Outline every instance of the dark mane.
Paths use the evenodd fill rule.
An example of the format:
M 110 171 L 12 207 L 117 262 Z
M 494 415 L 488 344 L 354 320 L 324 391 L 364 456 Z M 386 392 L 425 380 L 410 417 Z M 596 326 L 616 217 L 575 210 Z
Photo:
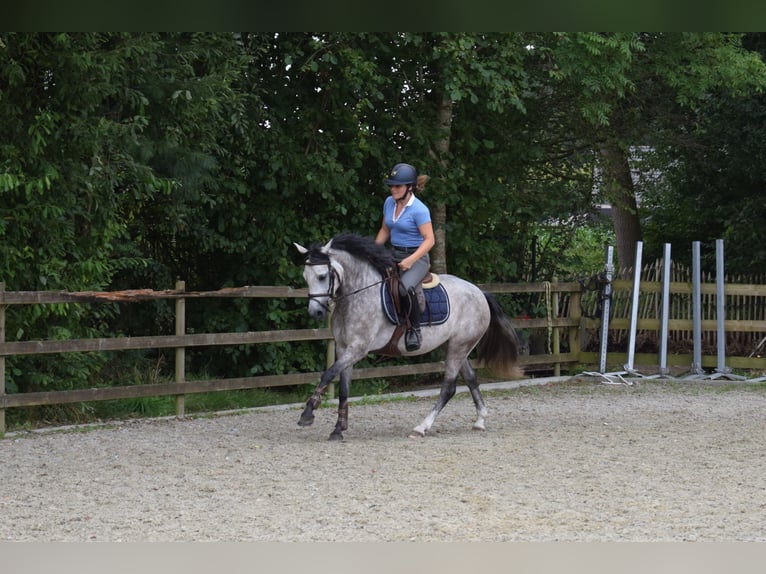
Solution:
M 333 238 L 331 244 L 331 248 L 345 251 L 357 258 L 368 261 L 384 278 L 395 263 L 391 251 L 383 245 L 377 244 L 373 237 L 364 236 L 354 233 L 341 233 Z

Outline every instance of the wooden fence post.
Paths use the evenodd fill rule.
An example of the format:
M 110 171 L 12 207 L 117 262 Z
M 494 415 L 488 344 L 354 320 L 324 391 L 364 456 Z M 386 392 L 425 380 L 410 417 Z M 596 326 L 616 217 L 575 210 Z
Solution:
M 582 291 L 582 286 L 580 291 L 570 293 L 568 309 L 568 314 L 570 319 L 577 319 L 578 325 L 569 327 L 569 352 L 577 357 L 578 363 L 581 363 L 580 354 L 582 353 L 581 342 L 582 341 L 581 334 L 585 330 L 585 325 L 582 319 L 581 305 Z
M 185 333 L 185 298 L 177 298 L 175 308 L 175 334 L 182 337 Z M 175 350 L 175 383 L 185 383 L 185 347 L 177 347 Z M 176 395 L 176 416 L 183 419 L 185 415 L 185 395 Z M 185 281 L 177 280 L 175 287 L 177 291 L 185 291 Z
M 4 298 L 5 286 L 4 282 L 0 282 L 0 343 L 5 342 L 5 309 Z M 4 397 L 5 393 L 5 356 L 0 356 L 0 398 Z M 6 429 L 5 410 L 4 406 L 0 405 L 0 438 L 4 437 Z

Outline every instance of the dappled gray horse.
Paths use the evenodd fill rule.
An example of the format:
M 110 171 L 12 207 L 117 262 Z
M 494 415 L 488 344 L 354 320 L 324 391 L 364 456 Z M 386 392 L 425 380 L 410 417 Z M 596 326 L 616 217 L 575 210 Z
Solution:
M 336 347 L 336 360 L 323 374 L 313 394 L 308 400 L 298 424 L 306 427 L 314 422 L 314 411 L 319 405 L 328 385 L 338 375 L 340 379 L 338 419 L 329 439 L 340 440 L 348 425 L 348 398 L 353 366 L 371 352 L 381 352 L 391 341 L 396 325 L 386 313 L 381 294 L 381 286 L 395 264 L 390 250 L 375 243 L 374 238 L 346 233 L 336 236 L 325 245 L 315 244 L 308 248 L 294 244 L 304 258 L 304 275 L 309 291 L 308 313 L 313 319 L 324 320 L 332 308 L 331 328 Z M 439 324 L 421 323 L 423 345 L 415 352 L 405 352 L 403 341 L 399 341 L 394 353 L 405 356 L 424 354 L 444 345 L 446 352 L 444 377 L 439 398 L 426 418 L 414 428 L 412 436 L 425 436 L 438 414 L 455 393 L 458 374 L 462 375 L 472 395 L 478 414 L 472 428 L 484 430 L 487 410 L 477 382 L 476 374 L 468 359 L 469 354 L 477 346 L 477 355 L 487 368 L 500 376 L 518 378 L 523 373 L 517 364 L 519 344 L 515 331 L 494 297 L 482 291 L 475 285 L 453 275 L 439 275 L 440 280 L 449 300 L 449 315 Z

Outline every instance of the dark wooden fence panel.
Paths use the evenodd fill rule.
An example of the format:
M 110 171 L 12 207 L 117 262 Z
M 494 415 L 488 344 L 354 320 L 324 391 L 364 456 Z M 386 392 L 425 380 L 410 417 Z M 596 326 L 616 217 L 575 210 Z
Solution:
M 267 375 L 233 379 L 187 380 L 183 366 L 185 349 L 197 347 L 322 340 L 332 344 L 329 328 L 205 334 L 185 334 L 185 300 L 197 298 L 307 298 L 309 290 L 286 287 L 245 287 L 199 292 L 185 291 L 182 280 L 174 290 L 157 291 L 146 289 L 111 292 L 72 292 L 58 291 L 36 292 L 6 292 L 0 282 L 0 435 L 5 432 L 5 409 L 93 401 L 165 396 L 177 396 L 176 410 L 179 417 L 184 415 L 183 396 L 195 393 L 307 384 L 319 380 L 320 372 Z M 78 390 L 5 394 L 5 358 L 11 356 L 81 352 L 121 351 L 160 348 L 176 348 L 176 382 L 170 383 Z M 121 302 L 176 300 L 176 335 L 61 340 L 5 341 L 5 307 L 12 305 Z M 444 372 L 443 361 L 434 362 L 355 369 L 354 379 L 370 379 Z M 479 285 L 486 291 L 500 293 L 544 293 L 557 298 L 561 293 L 575 297 L 580 287 L 575 283 L 518 285 L 504 284 Z M 558 338 L 565 332 L 572 349 L 578 346 L 579 317 L 549 317 L 525 321 L 524 328 L 548 330 Z M 528 368 L 554 368 L 558 371 L 561 366 L 578 362 L 577 352 L 522 357 L 521 363 Z M 328 365 L 333 361 L 328 351 Z
M 185 334 L 185 301 L 189 299 L 222 298 L 307 298 L 308 290 L 274 286 L 252 286 L 200 292 L 185 291 L 183 282 L 179 282 L 174 290 L 155 291 L 147 289 L 112 292 L 7 292 L 0 282 L 0 437 L 5 431 L 5 409 L 10 408 L 156 396 L 177 396 L 176 413 L 184 416 L 183 396 L 194 393 L 306 384 L 318 381 L 320 372 L 267 375 L 232 379 L 188 380 L 184 368 L 184 350 L 196 347 L 318 340 L 328 340 L 328 364 L 332 362 L 333 345 L 329 328 L 206 334 Z M 5 357 L 22 355 L 128 350 L 174 348 L 176 365 L 175 382 L 121 387 L 17 394 L 5 394 Z M 161 299 L 176 300 L 176 335 L 39 341 L 5 341 L 5 310 L 10 305 L 151 301 Z M 598 333 L 601 319 L 594 317 L 598 295 L 587 291 L 580 283 L 557 281 L 525 284 L 481 283 L 479 288 L 492 293 L 537 296 L 544 304 L 543 317 L 512 317 L 515 326 L 527 334 L 535 335 L 540 347 L 522 357 L 520 362 L 528 371 L 545 370 L 557 375 L 565 368 L 598 363 L 599 357 L 593 350 L 593 333 Z M 766 333 L 766 284 L 727 284 L 727 335 L 754 342 Z M 692 323 L 688 300 L 691 295 L 691 284 L 675 275 L 671 285 L 672 302 L 669 329 L 684 351 L 668 355 L 670 365 L 691 365 L 691 341 Z M 661 284 L 655 274 L 642 279 L 638 328 L 646 338 L 657 337 L 660 326 L 660 302 Z M 614 296 L 610 335 L 619 345 L 629 326 L 631 280 L 619 277 L 613 281 Z M 443 372 L 443 361 L 355 369 L 355 379 L 382 378 Z M 727 362 L 734 368 L 766 370 L 765 348 L 763 353 L 730 357 Z M 701 291 L 712 298 L 705 304 L 715 312 L 715 283 L 706 278 Z M 657 364 L 657 353 L 642 353 L 637 351 L 636 364 Z M 715 314 L 706 316 L 702 324 L 707 338 L 716 328 Z M 715 367 L 717 358 L 706 347 L 702 367 Z M 612 360 L 619 360 L 626 349 L 613 349 Z
M 726 341 L 726 354 L 733 357 L 750 355 L 766 337 L 766 276 L 760 274 L 749 277 L 729 276 L 724 278 Z M 668 346 L 671 353 L 691 353 L 693 344 L 692 325 L 692 288 L 691 269 L 672 261 L 670 273 L 670 292 Z M 641 276 L 637 331 L 637 350 L 653 354 L 658 347 L 662 299 L 662 259 L 642 267 Z M 613 278 L 609 348 L 619 349 L 627 344 L 632 301 L 632 269 L 623 269 Z M 705 354 L 716 354 L 718 309 L 716 303 L 716 278 L 712 273 L 701 276 L 702 347 Z M 597 346 L 600 320 L 588 320 L 583 326 L 588 331 L 585 337 L 587 350 L 593 351 Z M 597 298 L 591 295 L 586 298 L 586 315 L 592 316 L 596 311 Z

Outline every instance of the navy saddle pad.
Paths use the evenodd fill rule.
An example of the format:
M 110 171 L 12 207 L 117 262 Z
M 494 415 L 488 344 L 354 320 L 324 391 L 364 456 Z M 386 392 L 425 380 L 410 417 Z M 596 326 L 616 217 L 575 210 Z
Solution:
M 436 286 L 428 289 L 423 289 L 426 303 L 426 309 L 421 313 L 420 322 L 421 326 L 436 325 L 446 322 L 450 314 L 450 302 L 446 291 L 442 284 Z M 381 283 L 381 296 L 382 306 L 387 317 L 392 324 L 400 324 L 396 313 L 388 284 L 388 282 Z

